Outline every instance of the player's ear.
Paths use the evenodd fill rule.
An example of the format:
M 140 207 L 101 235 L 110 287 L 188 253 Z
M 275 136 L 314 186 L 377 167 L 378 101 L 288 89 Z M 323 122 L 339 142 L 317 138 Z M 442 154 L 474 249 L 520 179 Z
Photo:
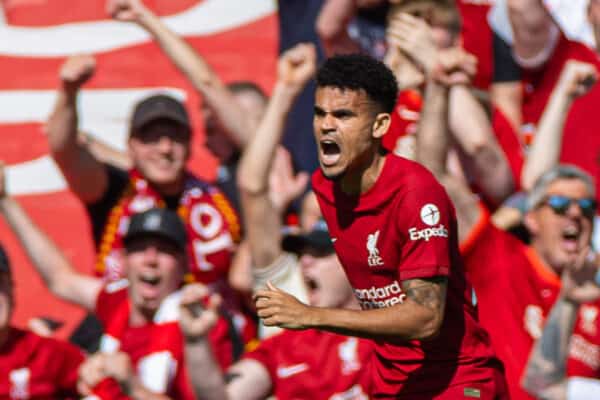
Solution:
M 372 132 L 372 136 L 376 139 L 380 139 L 388 130 L 391 123 L 391 117 L 389 113 L 381 113 L 377 114 L 373 123 Z

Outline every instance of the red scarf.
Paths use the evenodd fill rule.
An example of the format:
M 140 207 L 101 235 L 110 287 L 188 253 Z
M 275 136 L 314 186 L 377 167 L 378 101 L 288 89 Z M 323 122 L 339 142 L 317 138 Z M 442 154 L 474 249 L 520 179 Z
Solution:
M 191 277 L 200 282 L 207 284 L 225 280 L 231 261 L 234 245 L 240 239 L 240 225 L 237 215 L 224 195 L 216 188 L 187 173 L 177 212 L 185 222 L 187 230 L 188 240 L 187 250 Z M 142 212 L 154 207 L 166 207 L 165 200 L 135 169 L 129 172 L 130 181 L 108 216 L 98 250 L 96 269 L 97 274 L 110 281 L 118 280 L 123 277 L 123 265 L 115 254 L 123 248 L 123 238 L 126 232 L 130 218 L 133 214 Z

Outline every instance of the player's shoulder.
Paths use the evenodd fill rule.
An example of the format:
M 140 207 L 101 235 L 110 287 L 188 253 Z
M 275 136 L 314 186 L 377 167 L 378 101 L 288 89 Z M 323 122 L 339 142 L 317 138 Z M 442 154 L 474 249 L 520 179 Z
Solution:
M 390 184 L 401 187 L 403 192 L 408 192 L 416 190 L 430 190 L 434 188 L 438 189 L 443 188 L 431 172 L 424 166 L 417 162 L 392 154 L 388 156 L 388 161 L 392 164 L 390 169 L 394 174 L 388 178 Z

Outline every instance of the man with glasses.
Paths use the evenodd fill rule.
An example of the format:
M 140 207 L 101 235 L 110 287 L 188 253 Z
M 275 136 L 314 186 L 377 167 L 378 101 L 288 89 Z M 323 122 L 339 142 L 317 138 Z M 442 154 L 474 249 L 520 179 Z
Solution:
M 540 177 L 529 192 L 525 222 L 531 238 L 530 247 L 494 226 L 489 213 L 480 203 L 480 199 L 470 190 L 466 182 L 448 171 L 446 165 L 448 147 L 446 114 L 453 85 L 444 86 L 431 78 L 426 91 L 425 104 L 418 133 L 418 160 L 428 167 L 444 185 L 456 207 L 462 253 L 467 275 L 473 285 L 479 309 L 480 322 L 488 331 L 497 356 L 504 362 L 511 399 L 531 399 L 521 386 L 522 374 L 534 341 L 542 335 L 544 321 L 561 290 L 561 275 L 563 271 L 573 268 L 578 261 L 588 256 L 596 205 L 593 179 L 577 167 L 561 165 L 555 167 Z

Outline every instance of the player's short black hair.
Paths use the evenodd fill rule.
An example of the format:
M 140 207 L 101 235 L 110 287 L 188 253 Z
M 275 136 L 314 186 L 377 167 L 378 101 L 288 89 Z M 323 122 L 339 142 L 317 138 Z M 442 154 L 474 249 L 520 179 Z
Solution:
M 378 104 L 383 112 L 391 113 L 395 106 L 398 90 L 398 85 L 395 77 L 391 70 L 381 62 L 369 56 L 360 54 L 350 54 L 346 55 L 337 55 L 327 59 L 319 69 L 316 76 L 317 87 L 335 87 L 340 89 L 359 90 L 364 90 L 371 100 Z

